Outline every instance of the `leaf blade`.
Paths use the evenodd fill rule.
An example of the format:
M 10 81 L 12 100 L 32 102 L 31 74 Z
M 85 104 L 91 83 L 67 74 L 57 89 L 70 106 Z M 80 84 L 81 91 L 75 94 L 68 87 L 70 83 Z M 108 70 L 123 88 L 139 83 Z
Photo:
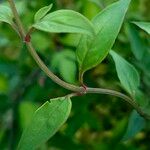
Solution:
M 18 150 L 29 150 L 27 149 L 33 150 L 45 142 L 52 136 L 53 136 L 60 127 L 67 119 L 70 113 L 71 107 L 71 100 L 68 98 L 63 97 L 61 98 L 52 99 L 50 104 L 48 101 L 38 109 L 37 110 L 34 115 L 29 125 L 24 132 L 19 143 Z
M 50 13 L 43 18 L 42 18 L 40 22 L 34 24 L 33 27 L 39 30 L 45 31 L 46 32 L 63 33 L 78 33 L 87 34 L 91 36 L 93 36 L 94 32 L 94 29 L 92 23 L 85 17 L 79 13 L 72 10 L 57 10 L 59 11 L 55 11 L 51 13 Z
M 123 137 L 122 141 L 126 141 L 132 138 L 145 127 L 146 121 L 143 119 L 145 118 L 143 118 L 134 110 L 131 114 L 130 118 L 129 119 L 128 126 L 124 136 Z
M 34 21 L 37 22 L 41 20 L 51 9 L 53 5 L 54 4 L 49 4 L 51 5 L 43 7 L 37 11 L 34 17 Z
M 96 29 L 96 37 L 92 39 L 91 40 L 90 44 L 83 39 L 81 43 L 79 43 L 79 47 L 77 49 L 77 57 L 79 65 L 80 74 L 83 75 L 84 72 L 94 67 L 100 63 L 107 55 L 109 51 L 113 45 L 118 34 L 120 30 L 122 24 L 128 7 L 130 2 L 130 0 L 121 0 L 111 5 L 106 8 L 95 17 L 92 21 Z M 80 48 L 80 45 L 82 45 L 84 46 Z M 111 19 L 111 25 L 109 22 Z
M 141 37 L 140 36 L 139 32 L 138 32 L 133 24 L 128 24 L 126 27 L 127 32 L 131 47 L 131 49 L 133 53 L 136 58 L 136 59 L 141 61 L 143 58 L 144 54 L 146 50 L 146 46 L 144 44 L 144 42 L 143 42 Z
M 76 72 L 77 70 L 76 63 L 75 59 L 76 60 L 75 52 L 68 49 L 62 51 L 60 52 L 56 52 L 58 53 L 54 54 L 51 60 L 51 65 L 53 69 L 58 71 L 60 75 L 66 82 L 74 84 L 75 82 L 76 84 Z
M 133 22 L 133 23 L 145 31 L 149 34 L 150 34 L 150 22 Z
M 11 25 L 13 21 L 12 22 L 13 16 L 13 15 L 10 8 L 6 6 L 0 5 L 0 21 L 7 23 Z
M 111 50 L 110 53 L 110 54 L 112 57 L 115 63 L 118 76 L 119 79 L 122 85 L 128 93 L 132 95 L 133 96 L 135 96 L 135 94 L 137 90 L 140 83 L 140 80 L 138 72 L 136 70 L 133 65 L 129 64 L 125 59 L 120 56 L 115 52 Z

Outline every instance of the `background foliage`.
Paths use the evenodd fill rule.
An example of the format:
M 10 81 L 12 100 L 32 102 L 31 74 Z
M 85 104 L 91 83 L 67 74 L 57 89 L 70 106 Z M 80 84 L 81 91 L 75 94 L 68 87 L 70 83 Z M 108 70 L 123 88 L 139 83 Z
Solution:
M 15 32 L 8 25 L 1 23 L 0 26 L 0 149 L 15 149 L 16 146 L 23 130 L 27 125 L 34 111 L 48 99 L 66 95 L 68 92 L 48 79 L 45 75 L 37 66 L 34 61 L 27 52 L 26 48 L 21 46 L 20 41 Z M 133 139 L 126 142 L 120 142 L 127 127 L 128 120 L 132 110 L 130 106 L 123 102 L 119 99 L 111 96 L 101 95 L 93 95 L 93 94 L 72 99 L 73 107 L 70 117 L 57 133 L 45 144 L 40 147 L 41 150 L 53 149 L 60 150 L 68 150 L 72 149 L 79 150 L 85 149 L 90 150 L 108 150 L 112 148 L 116 150 L 148 150 L 150 137 L 149 134 L 149 126 L 136 135 Z M 134 21 L 150 21 L 150 15 L 149 11 L 150 5 L 149 0 L 132 0 L 131 4 L 129 9 L 121 31 L 113 48 L 114 49 L 127 60 L 135 66 L 139 73 L 141 82 L 139 95 L 137 96 L 140 104 L 144 101 L 148 101 L 150 87 L 150 39 L 146 33 L 134 25 L 129 22 Z M 32 38 L 33 43 L 40 56 L 54 73 L 56 74 L 66 81 L 71 83 L 78 84 L 77 77 L 77 63 L 75 55 L 75 47 L 78 42 L 78 38 L 73 34 L 49 34 L 39 31 L 33 33 Z M 81 13 L 90 19 L 97 14 L 100 10 L 115 1 L 113 0 L 45 0 L 41 1 L 31 0 L 25 0 L 19 1 L 16 0 L 17 7 L 22 20 L 27 30 L 33 21 L 35 12 L 42 7 L 53 3 L 52 11 L 60 9 L 72 9 Z M 93 87 L 101 87 L 114 89 L 122 92 L 126 92 L 121 87 L 117 76 L 112 58 L 109 56 L 99 65 L 86 73 L 85 78 L 86 84 Z

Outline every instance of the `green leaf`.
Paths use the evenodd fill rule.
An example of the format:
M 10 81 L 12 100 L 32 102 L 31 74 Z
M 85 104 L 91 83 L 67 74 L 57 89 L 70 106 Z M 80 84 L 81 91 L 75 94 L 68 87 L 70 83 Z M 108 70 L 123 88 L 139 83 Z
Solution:
M 11 25 L 13 21 L 12 22 L 13 16 L 10 8 L 6 6 L 0 5 L 0 21 L 5 22 Z
M 73 47 L 77 47 L 78 44 L 81 36 L 80 34 L 76 34 L 72 33 L 71 35 L 71 33 L 64 36 L 61 36 L 60 38 L 60 42 L 65 46 Z
M 97 4 L 94 3 L 88 0 L 87 0 L 85 4 L 84 3 L 82 10 L 83 8 L 82 12 L 85 16 L 91 20 L 93 17 L 99 13 L 100 9 L 97 5 Z
M 70 83 L 75 83 L 76 81 L 76 75 L 77 69 L 75 60 L 76 60 L 75 52 L 70 50 L 64 50 L 60 52 L 58 52 L 55 54 L 54 55 L 52 58 L 51 65 L 52 68 L 57 69 L 62 78 L 66 81 Z
M 137 90 L 140 83 L 139 75 L 135 68 L 134 67 L 134 66 L 129 63 L 123 58 L 113 51 L 110 51 L 110 54 L 115 62 L 117 73 L 120 81 L 122 85 L 126 90 L 127 92 L 133 96 L 135 96 L 135 94 Z
M 64 58 L 63 60 L 62 58 L 62 63 L 60 63 L 59 70 L 61 75 L 66 82 L 72 83 L 72 84 L 76 82 L 76 70 L 77 72 L 75 61 L 72 61 L 68 59 Z
M 132 138 L 145 127 L 145 119 L 143 118 L 134 110 L 131 115 L 129 119 L 128 127 L 127 128 L 126 132 L 122 140 L 124 141 L 128 140 Z
M 150 22 L 133 22 L 133 23 L 145 31 L 149 34 L 150 34 Z
M 43 104 L 35 113 L 31 121 L 28 126 L 25 130 L 21 138 L 18 148 L 18 150 L 33 150 L 37 148 L 39 146 L 44 143 L 55 134 L 62 125 L 63 124 L 64 124 L 68 117 L 70 113 L 71 109 L 71 102 L 70 98 L 64 97 L 60 97 L 62 98 L 58 98 L 52 99 L 49 103 L 48 101 Z
M 50 6 L 46 6 L 38 10 L 34 17 L 34 21 L 37 22 L 41 20 L 51 9 L 53 5 L 53 4 L 48 5 Z
M 38 22 L 33 25 L 33 27 L 39 30 L 41 30 L 47 32 L 64 33 L 78 33 L 87 34 L 91 36 L 93 36 L 94 32 L 94 29 L 92 24 L 89 20 L 79 13 L 72 10 L 59 10 L 48 14 Z
M 118 34 L 120 30 L 122 24 L 128 7 L 130 2 L 130 0 L 121 0 L 111 5 L 106 8 L 95 17 L 94 17 L 92 21 L 95 26 L 96 34 L 96 36 L 95 37 L 90 39 L 90 38 L 86 36 L 82 36 L 78 46 L 77 49 L 77 57 L 79 65 L 80 76 L 82 76 L 84 72 L 94 67 L 100 63 L 107 55 L 109 51 L 113 45 Z
M 94 3 L 101 8 L 105 7 L 104 6 L 103 2 L 102 2 L 99 0 L 88 0 Z
M 19 115 L 20 127 L 23 129 L 25 129 L 30 122 L 30 121 L 32 118 L 35 111 L 38 107 L 37 107 L 36 103 L 35 103 L 28 101 L 24 101 L 20 103 L 19 108 Z M 28 114 L 27 112 L 28 109 Z
M 146 47 L 143 42 L 141 37 L 140 37 L 139 33 L 136 29 L 134 25 L 133 27 L 133 24 L 128 24 L 127 27 L 127 31 L 131 46 L 131 49 L 137 60 L 142 60 L 144 54 L 146 50 Z

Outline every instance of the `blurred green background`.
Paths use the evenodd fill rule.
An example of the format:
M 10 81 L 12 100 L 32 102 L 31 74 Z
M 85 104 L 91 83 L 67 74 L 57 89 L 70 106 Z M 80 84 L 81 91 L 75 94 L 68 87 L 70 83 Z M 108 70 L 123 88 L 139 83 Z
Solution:
M 60 96 L 64 96 L 69 92 L 51 81 L 38 67 L 30 56 L 25 46 L 21 43 L 19 38 L 9 25 L 0 22 L 0 150 L 16 149 L 16 146 L 23 130 L 27 125 L 31 118 L 34 111 L 47 100 Z M 129 117 L 132 111 L 131 106 L 119 99 L 111 96 L 103 95 L 89 94 L 89 95 L 78 97 L 72 99 L 73 107 L 70 117 L 58 132 L 45 144 L 40 146 L 39 150 L 111 150 L 150 150 L 150 130 L 149 126 L 136 135 L 134 138 L 126 142 L 120 142 L 126 130 Z M 124 24 L 113 48 L 114 49 L 127 60 L 135 66 L 139 73 L 141 78 L 141 82 L 138 99 L 140 103 L 149 99 L 150 93 L 150 39 L 148 34 L 131 24 L 131 21 L 150 21 L 150 0 L 132 0 L 131 4 L 125 19 Z M 32 35 L 32 42 L 39 55 L 54 73 L 67 82 L 79 85 L 78 84 L 78 74 L 77 63 L 75 53 L 76 47 L 78 43 L 78 35 L 74 34 L 50 34 L 39 31 L 35 31 Z M 81 13 L 90 19 L 108 5 L 115 1 L 113 0 L 43 0 L 39 1 L 35 0 L 15 0 L 20 16 L 27 30 L 33 22 L 33 18 L 36 11 L 42 7 L 53 3 L 52 11 L 60 9 L 72 9 Z M 86 85 L 93 87 L 100 87 L 114 89 L 124 93 L 126 92 L 121 88 L 112 59 L 108 56 L 102 63 L 95 68 L 87 72 L 85 76 Z M 4 2 L 6 1 L 0 1 L 0 4 Z

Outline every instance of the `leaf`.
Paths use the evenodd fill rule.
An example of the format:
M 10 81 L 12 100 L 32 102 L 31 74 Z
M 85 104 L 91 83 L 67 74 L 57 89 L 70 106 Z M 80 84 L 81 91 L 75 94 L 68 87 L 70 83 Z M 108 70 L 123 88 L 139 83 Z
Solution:
M 76 75 L 77 69 L 75 60 L 76 60 L 75 54 L 74 51 L 68 50 L 64 50 L 60 52 L 57 52 L 52 58 L 51 64 L 52 68 L 57 69 L 61 76 L 64 80 L 70 83 L 75 83 L 76 81 Z
M 64 80 L 70 83 L 75 83 L 76 81 L 76 66 L 75 61 L 72 61 L 68 59 L 64 58 L 62 61 L 62 64 L 61 62 L 59 67 L 60 73 Z
M 105 7 L 104 6 L 104 2 L 103 4 L 102 0 L 88 0 L 94 3 L 101 8 Z
M 35 103 L 28 101 L 24 101 L 20 103 L 19 108 L 19 117 L 20 127 L 23 129 L 25 129 L 30 122 L 30 121 L 32 118 L 35 111 L 38 107 L 37 107 L 36 103 Z M 28 114 L 27 112 L 28 109 Z
M 131 49 L 137 60 L 142 60 L 144 54 L 146 50 L 146 47 L 143 42 L 141 37 L 140 37 L 139 33 L 136 29 L 134 25 L 133 27 L 133 24 L 129 24 L 128 26 L 127 24 L 127 28 L 128 36 L 130 41 L 131 47 Z
M 92 24 L 89 20 L 79 13 L 72 10 L 60 10 L 50 13 L 43 18 L 38 22 L 33 25 L 33 27 L 39 30 L 45 31 L 46 32 L 63 33 L 78 33 L 87 34 L 91 36 L 93 36 L 94 32 L 94 29 Z
M 116 53 L 117 52 L 111 51 L 110 50 L 110 55 L 111 55 L 115 63 L 118 76 L 120 81 L 122 85 L 126 90 L 127 92 L 133 96 L 135 96 L 135 92 L 136 92 L 140 83 L 139 75 L 135 68 L 134 67 L 134 66 L 129 63 L 123 58 Z
M 73 47 L 77 47 L 78 44 L 81 36 L 79 33 L 78 35 L 73 33 L 71 34 L 71 33 L 64 36 L 61 36 L 60 38 L 60 42 L 65 46 Z
M 48 5 L 50 6 L 46 6 L 38 10 L 34 17 L 34 21 L 37 22 L 41 20 L 51 9 L 53 5 L 53 4 Z
M 145 119 L 143 118 L 134 110 L 131 114 L 131 117 L 130 115 L 128 126 L 125 134 L 122 140 L 123 141 L 124 141 L 128 140 L 132 138 L 145 127 Z
M 11 25 L 13 21 L 12 22 L 13 16 L 10 8 L 6 6 L 0 5 L 0 21 L 5 22 Z
M 85 4 L 84 3 L 82 10 L 83 8 L 82 12 L 85 16 L 91 20 L 93 17 L 99 13 L 100 9 L 97 5 L 97 4 L 94 3 L 94 2 L 87 0 Z
M 21 16 L 26 14 L 27 10 L 28 2 L 26 1 L 16 1 L 15 4 L 19 15 L 21 15 Z
M 7 94 L 9 91 L 9 84 L 8 79 L 4 74 L 0 74 L 0 94 Z
M 149 34 L 150 34 L 150 22 L 133 22 L 133 23 L 145 31 Z
M 33 150 L 37 148 L 39 146 L 44 143 L 56 133 L 57 131 L 67 119 L 70 113 L 71 109 L 71 102 L 70 98 L 64 97 L 60 97 L 62 98 L 56 98 L 51 100 L 51 102 L 46 102 L 38 109 L 36 111 L 29 125 L 23 133 L 18 148 L 18 150 Z
M 119 32 L 128 7 L 130 2 L 130 0 L 121 0 L 111 5 L 106 8 L 95 17 L 94 17 L 92 21 L 95 26 L 96 34 L 97 35 L 93 38 L 90 38 L 86 36 L 85 35 L 81 37 L 81 39 L 77 48 L 77 60 L 78 58 L 80 76 L 83 76 L 83 73 L 88 70 L 94 67 L 100 63 L 107 55 L 109 51 L 113 45 L 117 36 Z

